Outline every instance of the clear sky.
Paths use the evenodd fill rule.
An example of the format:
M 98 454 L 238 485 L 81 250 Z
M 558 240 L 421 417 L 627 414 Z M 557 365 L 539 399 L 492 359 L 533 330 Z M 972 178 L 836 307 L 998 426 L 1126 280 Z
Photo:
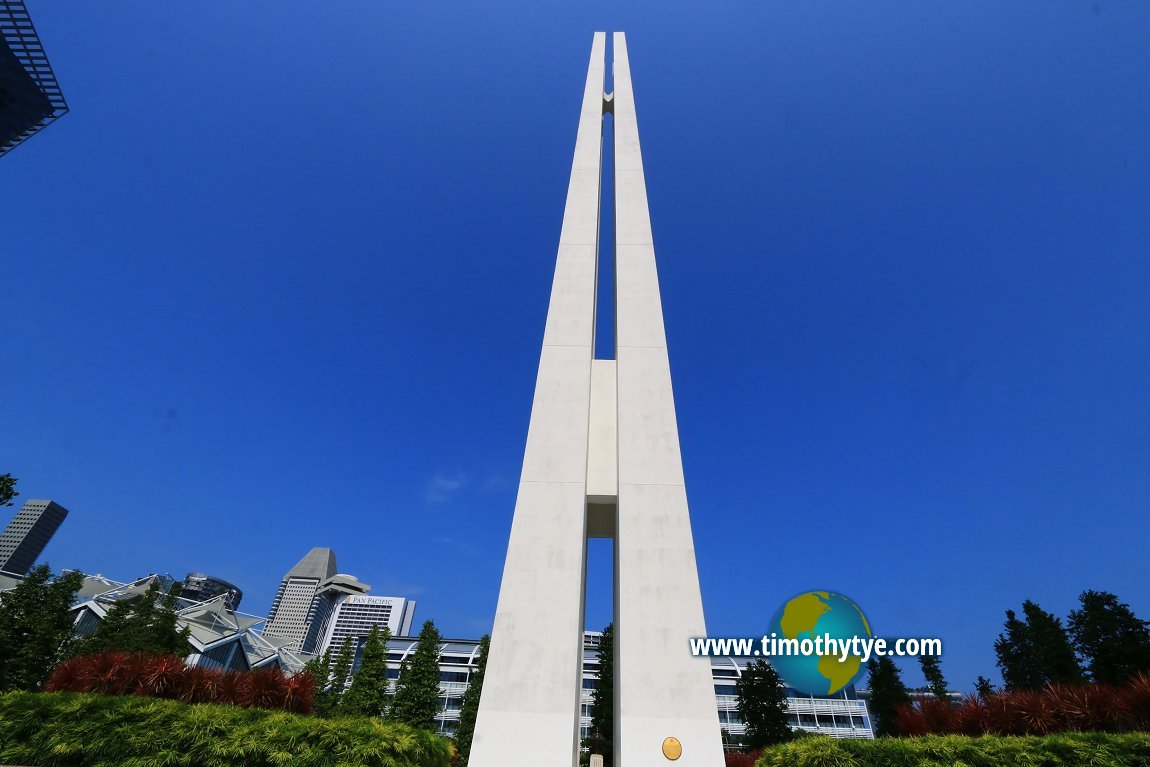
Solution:
M 266 614 L 281 575 L 314 545 L 334 547 L 341 567 L 385 594 L 412 596 L 447 636 L 474 637 L 490 630 L 512 513 L 592 31 L 624 29 L 628 35 L 704 604 L 713 636 L 760 635 L 782 600 L 811 588 L 841 591 L 859 603 L 880 635 L 943 637 L 945 673 L 963 690 L 981 673 L 997 679 L 992 646 L 1006 610 L 1029 598 L 1064 616 L 1084 588 L 1110 589 L 1149 618 L 1150 483 L 1150 3 L 1090 2 L 539 2 L 28 0 L 73 112 L 0 161 L 0 353 L 0 471 L 17 475 L 24 498 L 54 498 L 72 511 L 45 554 L 51 564 L 121 578 L 202 570 L 240 584 L 246 610 Z M 596 576 L 587 620 L 593 629 L 608 622 L 607 578 Z

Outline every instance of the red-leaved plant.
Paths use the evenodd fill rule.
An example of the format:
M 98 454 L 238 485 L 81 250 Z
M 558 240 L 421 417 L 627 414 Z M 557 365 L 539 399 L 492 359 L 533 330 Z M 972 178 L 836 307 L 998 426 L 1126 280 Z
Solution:
M 314 682 L 306 671 L 289 677 L 277 667 L 263 668 L 248 672 L 229 671 L 186 666 L 182 658 L 170 655 L 131 654 L 111 651 L 69 659 L 58 665 L 45 685 L 46 691 L 95 693 L 109 695 L 131 694 L 180 700 L 191 703 L 221 703 L 245 707 L 288 710 L 297 713 L 311 713 L 314 701 Z
M 1140 673 L 1122 687 L 1097 684 L 1070 685 L 1052 684 L 1041 690 L 1029 691 L 1000 692 L 983 699 L 971 696 L 958 705 L 933 699 L 903 706 L 898 710 L 898 726 L 901 735 L 954 734 L 1042 735 L 1068 731 L 1103 731 L 1107 732 L 1150 731 L 1150 674 Z
M 760 750 L 752 753 L 734 752 L 726 752 L 724 755 L 725 763 L 725 767 L 754 767 L 762 752 Z

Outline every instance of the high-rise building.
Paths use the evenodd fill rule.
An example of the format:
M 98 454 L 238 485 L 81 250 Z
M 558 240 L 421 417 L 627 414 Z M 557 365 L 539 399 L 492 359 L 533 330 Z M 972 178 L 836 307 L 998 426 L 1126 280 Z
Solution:
M 335 553 L 329 548 L 315 547 L 287 573 L 281 582 L 269 613 L 265 633 L 287 640 L 285 646 L 295 652 L 300 652 L 315 618 L 316 598 L 320 585 L 337 574 Z
M 688 639 L 706 634 L 679 440 L 663 314 L 627 46 L 623 33 L 613 33 L 612 78 L 607 77 L 606 35 L 594 35 L 579 121 L 521 473 L 469 764 L 473 767 L 524 767 L 577 764 L 580 731 L 579 710 L 588 538 L 612 539 L 614 555 L 614 764 L 649 765 L 671 760 L 679 767 L 721 766 L 723 756 L 711 669 L 706 659 L 691 656 Z M 614 274 L 614 324 L 597 323 L 597 285 L 610 269 Z M 600 237 L 601 190 L 614 188 L 614 242 Z M 604 162 L 604 146 L 611 147 L 613 162 Z
M 366 594 L 371 587 L 350 575 L 337 573 L 335 553 L 329 548 L 318 547 L 313 549 L 283 577 L 273 603 L 264 632 L 283 640 L 287 649 L 297 653 L 317 654 L 324 631 L 339 601 L 349 596 Z
M 32 22 L 23 0 L 0 0 L 0 155 L 4 154 L 69 110 Z
M 243 596 L 242 590 L 228 581 L 201 573 L 189 573 L 185 578 L 181 587 L 180 596 L 192 602 L 203 602 L 225 594 L 225 604 L 232 611 L 238 610 Z
M 317 590 L 313 612 L 302 647 L 302 652 L 309 655 L 321 654 L 325 648 L 321 643 L 333 614 L 342 600 L 354 596 L 366 594 L 372 588 L 367 584 L 361 582 L 353 576 L 345 574 L 337 574 L 321 583 Z
M 320 654 L 329 649 L 337 653 L 347 639 L 351 639 L 354 646 L 358 644 L 358 639 L 366 637 L 373 626 L 387 627 L 393 636 L 410 636 L 416 602 L 400 597 L 356 595 L 345 594 L 339 598 L 328 620 L 316 653 Z
M 68 510 L 51 500 L 27 500 L 0 537 L 0 571 L 22 576 L 31 569 L 58 528 L 68 514 Z

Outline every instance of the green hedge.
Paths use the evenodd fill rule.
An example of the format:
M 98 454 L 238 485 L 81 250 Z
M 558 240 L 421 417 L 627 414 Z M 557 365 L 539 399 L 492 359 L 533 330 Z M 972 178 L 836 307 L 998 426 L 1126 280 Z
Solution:
M 874 740 L 849 740 L 820 737 L 803 739 L 766 749 L 757 763 L 757 767 L 1145 767 L 1150 766 L 1150 733 L 1112 734 L 1089 732 L 1022 737 L 1000 736 L 929 736 L 909 738 L 882 738 Z
M 130 695 L 117 697 L 75 693 L 9 693 L 0 696 L 0 764 L 33 765 L 40 767 L 291 767 L 447 767 L 453 750 L 449 742 L 431 733 L 371 718 L 322 719 L 282 712 L 208 704 L 192 704 Z

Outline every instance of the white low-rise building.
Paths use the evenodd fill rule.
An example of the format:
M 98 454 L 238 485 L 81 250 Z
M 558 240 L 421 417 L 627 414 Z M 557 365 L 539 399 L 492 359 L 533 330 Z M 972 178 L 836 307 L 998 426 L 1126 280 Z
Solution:
M 792 728 L 839 738 L 874 738 L 873 729 L 866 702 L 856 698 L 852 687 L 833 697 L 812 697 L 788 690 L 788 718 Z M 440 651 L 440 690 L 439 713 L 436 718 L 438 729 L 445 734 L 453 734 L 458 724 L 463 695 L 476 668 L 479 640 L 444 639 Z M 743 735 L 745 727 L 738 710 L 735 686 L 750 659 L 717 657 L 712 659 L 712 672 L 720 727 L 734 737 Z M 600 632 L 586 632 L 584 638 L 583 678 L 581 694 L 581 736 L 588 737 L 592 696 L 598 681 L 598 649 L 601 636 Z M 400 665 L 415 649 L 419 637 L 399 636 L 392 639 L 388 646 L 388 675 L 392 682 L 398 678 Z M 358 669 L 359 656 L 358 652 L 353 669 Z

